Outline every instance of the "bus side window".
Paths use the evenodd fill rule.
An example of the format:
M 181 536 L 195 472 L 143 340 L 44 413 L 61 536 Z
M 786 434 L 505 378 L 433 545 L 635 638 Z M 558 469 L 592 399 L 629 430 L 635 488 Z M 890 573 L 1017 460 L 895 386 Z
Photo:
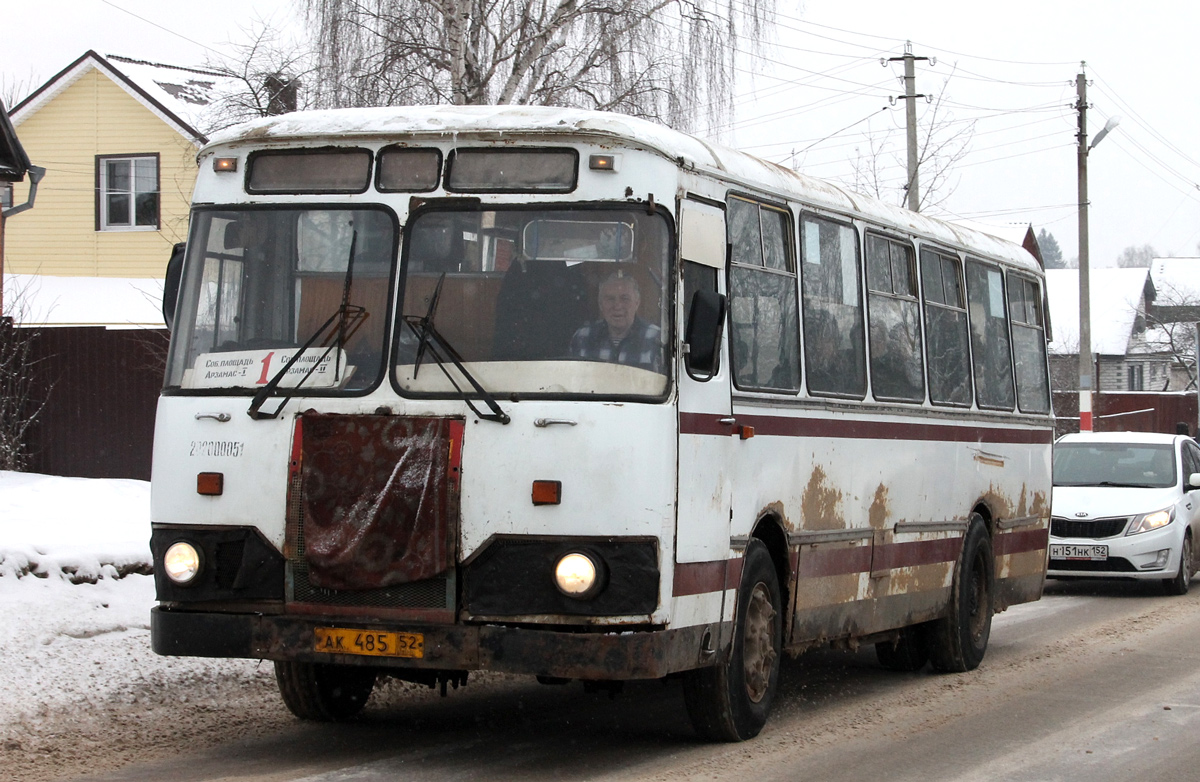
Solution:
M 1038 285 L 1034 280 L 1010 273 L 1008 277 L 1008 287 L 1018 405 L 1022 412 L 1033 413 L 1047 413 L 1050 409 L 1045 349 L 1046 344 L 1041 315 L 1041 300 Z
M 969 260 L 966 265 L 967 287 L 977 404 L 982 408 L 1012 410 L 1015 402 L 1012 362 L 1002 273 L 999 267 Z
M 797 391 L 800 383 L 796 281 L 789 215 L 783 210 L 731 196 L 727 203 L 727 232 L 731 251 L 729 281 L 731 324 L 731 345 L 735 384 L 742 389 L 781 391 Z
M 866 388 L 865 352 L 857 234 L 852 226 L 805 215 L 801 228 L 803 255 L 802 273 L 805 352 L 809 393 L 863 398 Z
M 871 382 L 874 398 L 919 402 L 924 400 L 924 370 L 921 351 L 920 316 L 912 249 L 909 245 L 880 236 L 868 234 L 867 240 L 868 321 L 869 325 Z
M 930 401 L 936 405 L 970 406 L 972 394 L 968 346 L 969 334 L 968 319 L 962 292 L 961 266 L 958 259 L 923 248 L 920 253 L 922 286 L 924 290 L 926 346 Z

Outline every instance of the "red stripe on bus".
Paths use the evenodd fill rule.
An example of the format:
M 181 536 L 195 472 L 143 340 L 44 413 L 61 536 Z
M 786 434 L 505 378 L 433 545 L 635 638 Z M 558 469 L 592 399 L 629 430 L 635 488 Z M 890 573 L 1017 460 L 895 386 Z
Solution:
M 960 535 L 955 537 L 924 541 L 915 541 L 886 544 L 876 547 L 872 567 L 875 572 L 900 568 L 957 561 L 964 540 Z
M 752 426 L 757 435 L 834 438 L 1032 444 L 1051 444 L 1053 436 L 1052 429 L 1030 429 L 998 428 L 950 424 L 914 423 L 889 421 L 783 417 L 779 416 L 741 415 L 736 416 L 738 424 Z M 727 424 L 718 423 L 728 415 L 694 413 L 680 413 L 680 434 L 729 436 L 734 430 Z
M 1044 550 L 1048 544 L 1049 530 L 1044 528 L 1015 531 L 997 534 L 994 540 L 994 552 L 997 556 Z
M 871 545 L 830 549 L 803 549 L 799 558 L 799 578 L 811 578 L 867 572 L 871 569 L 872 553 Z
M 680 596 L 699 594 L 722 591 L 726 580 L 727 560 L 690 563 L 676 563 L 674 572 L 673 587 L 673 595 Z
M 673 578 L 673 596 L 683 596 L 715 592 L 736 588 L 740 581 L 743 559 L 739 557 L 735 559 L 692 563 L 676 563 Z

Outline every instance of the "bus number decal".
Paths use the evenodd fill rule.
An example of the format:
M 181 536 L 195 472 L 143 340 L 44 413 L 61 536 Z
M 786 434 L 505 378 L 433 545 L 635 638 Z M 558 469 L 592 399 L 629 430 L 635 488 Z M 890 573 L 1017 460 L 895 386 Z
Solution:
M 190 456 L 225 457 L 238 458 L 242 456 L 244 451 L 244 443 L 240 441 L 231 441 L 216 440 L 212 441 L 191 441 Z

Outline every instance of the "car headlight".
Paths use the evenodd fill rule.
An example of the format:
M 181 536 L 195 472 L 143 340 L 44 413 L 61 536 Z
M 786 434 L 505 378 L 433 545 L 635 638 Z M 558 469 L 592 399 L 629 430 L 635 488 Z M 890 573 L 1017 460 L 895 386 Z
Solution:
M 580 599 L 588 599 L 599 593 L 603 587 L 604 572 L 601 565 L 592 555 L 579 551 L 566 554 L 559 559 L 555 568 L 555 581 L 559 590 L 567 596 Z
M 1134 517 L 1133 521 L 1130 526 L 1127 535 L 1131 535 L 1158 529 L 1165 526 L 1173 521 L 1175 515 L 1174 507 Z
M 193 581 L 201 569 L 201 556 L 196 547 L 189 543 L 181 541 L 173 544 L 166 550 L 163 559 L 164 572 L 171 581 L 180 585 L 185 585 Z

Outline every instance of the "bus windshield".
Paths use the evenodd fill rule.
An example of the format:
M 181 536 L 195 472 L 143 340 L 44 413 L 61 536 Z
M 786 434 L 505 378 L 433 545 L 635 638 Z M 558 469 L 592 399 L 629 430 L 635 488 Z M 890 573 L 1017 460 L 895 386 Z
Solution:
M 431 210 L 417 214 L 411 221 L 403 267 L 403 297 L 395 360 L 395 379 L 402 391 L 419 395 L 444 395 L 469 386 L 443 346 L 423 344 L 423 323 L 430 323 L 466 369 L 487 391 L 495 394 L 553 395 L 658 396 L 665 392 L 667 380 L 670 232 L 664 217 L 639 209 L 607 209 L 584 207 L 547 209 Z
M 256 389 L 281 376 L 276 385 L 299 393 L 353 391 L 373 387 L 381 376 L 389 285 L 397 249 L 394 219 L 384 210 L 280 207 L 242 210 L 201 210 L 193 214 L 185 276 L 181 284 L 166 385 L 186 389 Z

